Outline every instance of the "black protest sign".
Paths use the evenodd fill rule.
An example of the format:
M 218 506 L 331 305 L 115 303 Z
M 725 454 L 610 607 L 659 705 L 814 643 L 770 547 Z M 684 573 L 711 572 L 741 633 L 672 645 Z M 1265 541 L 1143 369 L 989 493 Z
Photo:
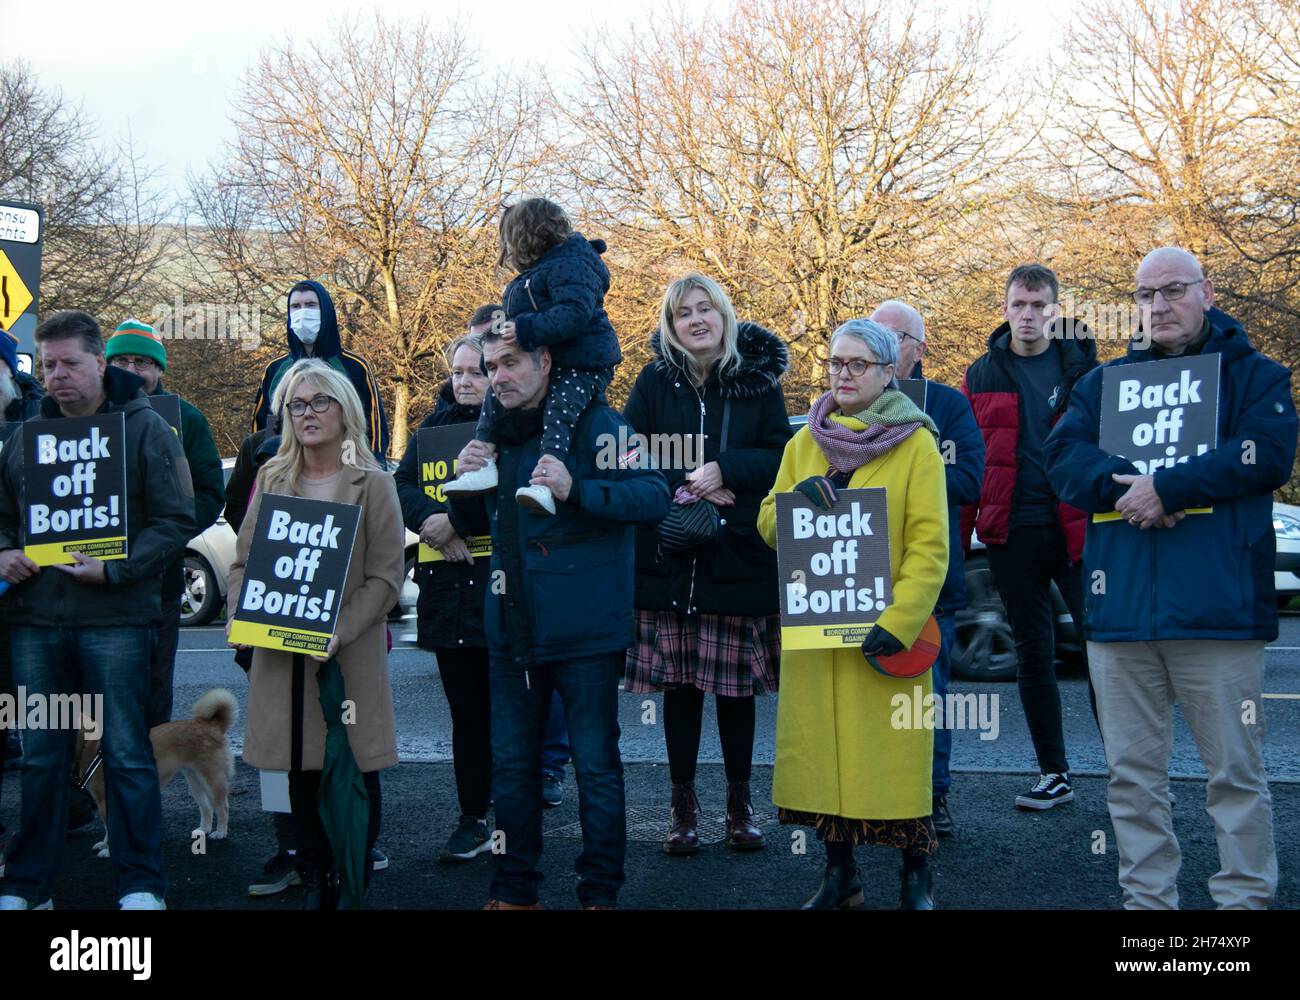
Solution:
M 789 649 L 835 648 L 860 644 L 880 614 L 892 601 L 892 587 L 886 494 L 885 488 L 840 490 L 837 504 L 828 512 L 820 512 L 800 493 L 778 493 L 775 498 L 778 565 L 781 583 L 782 648 Z
M 456 478 L 459 452 L 474 438 L 475 426 L 472 422 L 437 427 L 422 428 L 417 431 L 417 448 L 421 487 L 428 496 L 441 504 L 446 502 L 442 486 Z M 489 535 L 463 539 L 473 557 L 488 556 L 491 552 L 491 539 Z M 419 546 L 418 562 L 443 561 L 441 552 L 421 542 Z
M 182 433 L 180 398 L 177 394 L 158 394 L 145 397 L 154 410 L 167 421 L 179 439 Z
M 323 655 L 336 628 L 337 618 L 361 512 L 361 506 L 267 493 L 262 498 L 229 637 L 231 642 L 278 650 Z
M 927 396 L 928 379 L 898 379 L 898 387 L 919 409 L 924 410 Z
M 103 560 L 124 559 L 128 556 L 124 415 L 121 411 L 88 417 L 28 421 L 23 426 L 23 481 L 24 553 L 40 566 L 74 563 L 71 553 L 76 552 Z
M 1106 453 L 1130 460 L 1142 474 L 1151 474 L 1160 468 L 1171 467 L 1213 450 L 1217 445 L 1220 357 L 1218 353 L 1125 365 L 1115 365 L 1104 368 L 1098 445 Z

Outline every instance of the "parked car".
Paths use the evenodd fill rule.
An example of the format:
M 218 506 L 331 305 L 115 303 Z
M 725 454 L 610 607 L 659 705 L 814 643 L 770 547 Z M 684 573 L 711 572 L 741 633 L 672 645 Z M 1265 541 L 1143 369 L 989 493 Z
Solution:
M 216 522 L 188 544 L 184 556 L 184 589 L 181 600 L 181 626 L 200 626 L 209 624 L 220 614 L 226 603 L 228 572 L 235 555 L 236 533 L 221 515 Z M 413 578 L 418 549 L 418 537 L 407 529 L 405 534 L 406 576 L 398 602 L 390 613 L 390 619 L 400 619 L 413 612 L 419 594 Z M 235 462 L 232 457 L 222 461 L 224 479 L 228 481 Z
M 956 615 L 955 642 L 950 654 L 950 665 L 953 676 L 972 681 L 1003 681 L 1016 679 L 1017 661 L 1014 640 L 1002 601 L 994 583 L 983 544 L 976 534 L 965 562 L 967 608 Z M 1273 506 L 1273 525 L 1276 537 L 1275 585 L 1279 607 L 1283 607 L 1300 594 L 1300 507 L 1277 502 Z M 1055 638 L 1058 658 L 1066 668 L 1081 668 L 1083 661 L 1080 637 L 1073 619 L 1054 582 L 1051 586 L 1051 598 L 1055 614 Z M 807 423 L 807 415 L 790 417 L 790 423 L 796 430 Z

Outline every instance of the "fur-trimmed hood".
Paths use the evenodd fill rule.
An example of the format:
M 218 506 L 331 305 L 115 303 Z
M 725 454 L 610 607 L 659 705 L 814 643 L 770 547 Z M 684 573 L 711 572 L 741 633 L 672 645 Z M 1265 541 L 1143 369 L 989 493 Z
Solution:
M 716 367 L 709 381 L 717 380 L 723 398 L 740 399 L 755 398 L 778 384 L 788 367 L 789 359 L 788 347 L 779 337 L 756 323 L 742 321 L 738 323 L 738 337 L 737 346 L 742 360 L 738 368 L 722 377 Z M 651 334 L 651 344 L 655 357 L 654 367 L 666 375 L 675 376 L 682 373 L 682 369 L 669 360 L 662 349 L 659 330 Z

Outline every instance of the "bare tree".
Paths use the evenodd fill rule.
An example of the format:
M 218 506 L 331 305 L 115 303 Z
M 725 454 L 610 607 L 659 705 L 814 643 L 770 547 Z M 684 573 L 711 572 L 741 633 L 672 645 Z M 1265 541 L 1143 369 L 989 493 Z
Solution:
M 527 182 L 536 159 L 531 142 L 538 120 L 532 92 L 517 78 L 484 72 L 462 29 L 454 24 L 436 34 L 424 24 L 395 23 L 377 16 L 364 27 L 356 20 L 339 24 L 328 41 L 268 48 L 247 73 L 233 113 L 238 135 L 227 162 L 207 182 L 194 185 L 195 204 L 205 228 L 195 236 L 196 255 L 212 260 L 240 289 L 263 296 L 275 315 L 283 315 L 283 295 L 294 280 L 319 275 L 334 296 L 352 347 L 365 355 L 390 385 L 395 449 L 404 448 L 413 397 L 429 390 L 441 368 L 441 349 L 462 328 L 470 311 L 496 294 L 494 220 L 507 193 Z
M 743 0 L 727 15 L 695 17 L 679 6 L 614 44 L 593 38 L 585 49 L 589 82 L 565 112 L 576 139 L 572 159 L 578 190 L 588 194 L 587 213 L 607 225 L 640 269 L 664 281 L 691 265 L 704 268 L 725 283 L 743 310 L 780 330 L 790 340 L 802 381 L 815 385 L 826 332 L 844 318 L 862 312 L 887 295 L 927 296 L 951 274 L 944 255 L 972 234 L 968 210 L 994 193 L 999 169 L 1034 139 L 1001 126 L 1013 119 L 1021 103 L 999 75 L 999 46 L 980 11 L 949 22 L 901 3 L 867 7 L 849 0 Z
M 96 314 L 112 314 L 140 295 L 168 248 L 170 238 L 163 225 L 169 210 L 161 196 L 150 189 L 152 176 L 129 143 L 121 150 L 104 149 L 96 141 L 95 126 L 82 109 L 69 105 L 58 91 L 44 89 L 26 64 L 12 63 L 0 68 L 0 195 L 41 205 L 45 212 L 39 309 L 43 314 L 65 308 L 80 308 Z

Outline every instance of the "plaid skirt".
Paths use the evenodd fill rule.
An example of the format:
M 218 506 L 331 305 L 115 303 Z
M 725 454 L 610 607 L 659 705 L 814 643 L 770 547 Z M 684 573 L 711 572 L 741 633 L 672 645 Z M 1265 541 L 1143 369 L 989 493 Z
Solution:
M 693 686 L 708 693 L 730 697 L 745 697 L 777 691 L 780 659 L 780 615 L 753 617 L 710 615 L 685 616 L 674 612 L 637 611 L 636 616 L 637 638 L 627 655 L 625 674 L 625 691 L 647 693 L 683 686 Z
M 825 842 L 847 842 L 853 845 L 877 845 L 929 855 L 937 853 L 938 839 L 930 816 L 911 819 L 875 820 L 850 818 L 778 808 L 778 823 L 813 827 L 819 840 Z

